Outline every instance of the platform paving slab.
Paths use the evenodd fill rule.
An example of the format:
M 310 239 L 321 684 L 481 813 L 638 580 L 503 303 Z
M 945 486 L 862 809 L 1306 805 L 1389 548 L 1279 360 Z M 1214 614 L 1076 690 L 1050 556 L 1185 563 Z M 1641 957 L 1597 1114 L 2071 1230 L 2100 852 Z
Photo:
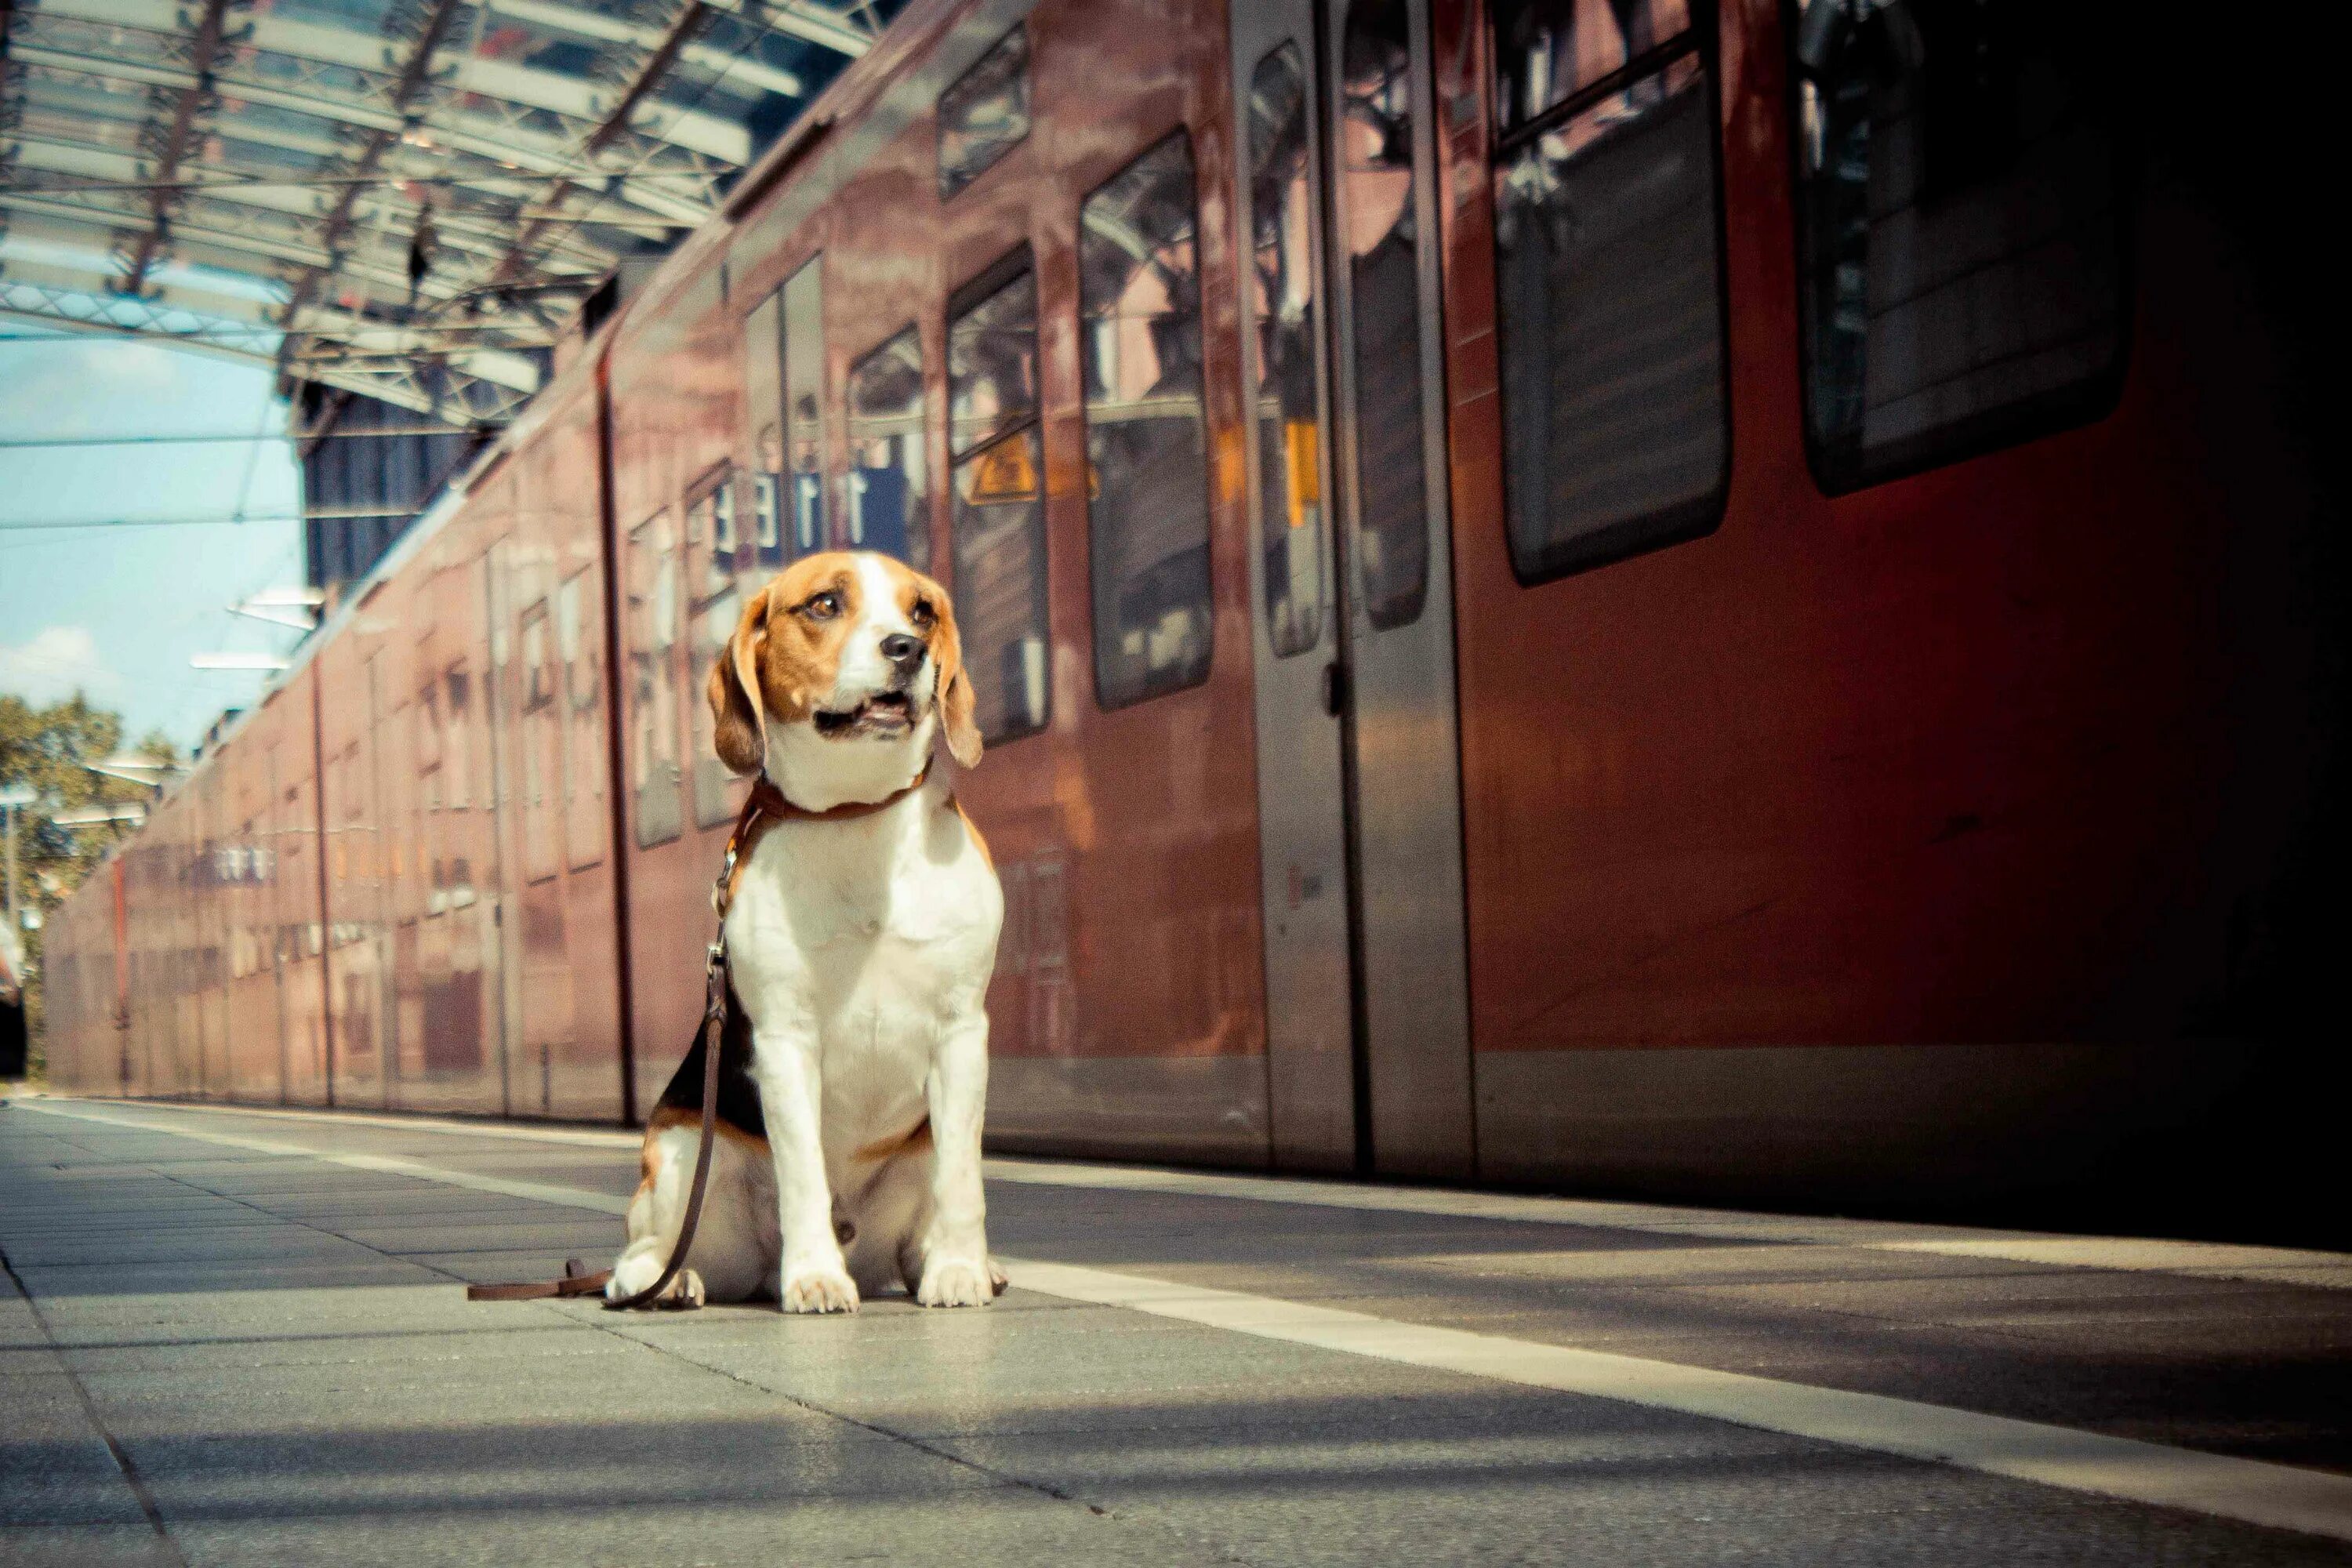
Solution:
M 2139 1504 L 1716 1420 L 1081 1302 L 1020 1286 L 986 1311 L 929 1312 L 887 1299 L 850 1319 L 786 1320 L 764 1304 L 619 1318 L 589 1302 L 467 1305 L 462 1280 L 545 1276 L 570 1251 L 607 1262 L 636 1165 L 625 1140 L 572 1133 L 539 1145 L 503 1132 L 153 1107 L 20 1104 L 0 1113 L 0 1390 L 24 1390 L 0 1444 L 0 1562 L 267 1564 L 899 1562 L 945 1556 L 961 1563 L 2352 1563 L 2352 1542 Z M 2346 1344 L 2352 1292 L 1876 1248 L 1888 1238 L 1949 1239 L 1928 1228 L 1591 1206 L 1621 1227 L 1187 1193 L 1180 1173 L 1117 1186 L 1053 1186 L 1034 1161 L 1025 1179 L 991 1184 L 993 1238 L 1009 1254 L 1558 1346 L 1583 1346 L 2326 1468 L 2352 1456 Z M 449 1179 L 353 1168 L 337 1159 L 412 1161 Z M 539 1199 L 450 1184 L 472 1179 L 537 1184 Z M 316 1152 L 225 1150 L 222 1136 Z

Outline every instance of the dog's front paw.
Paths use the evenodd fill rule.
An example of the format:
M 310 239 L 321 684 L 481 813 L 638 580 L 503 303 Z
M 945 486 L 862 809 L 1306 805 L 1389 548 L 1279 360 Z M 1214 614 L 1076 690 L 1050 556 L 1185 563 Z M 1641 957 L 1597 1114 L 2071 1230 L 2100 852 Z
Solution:
M 663 1260 L 644 1255 L 625 1258 L 616 1264 L 604 1291 L 606 1301 L 623 1301 L 651 1284 L 666 1266 Z M 698 1274 L 691 1268 L 682 1268 L 660 1294 L 646 1305 L 665 1310 L 688 1310 L 700 1309 L 706 1301 L 705 1285 Z
M 919 1304 L 928 1307 L 968 1307 L 987 1305 L 1002 1288 L 991 1261 L 945 1258 L 927 1261 L 915 1296 Z
M 812 1313 L 856 1312 L 860 1302 L 856 1285 L 844 1273 L 836 1269 L 810 1269 L 796 1272 L 784 1279 L 781 1297 L 782 1310 L 790 1313 Z

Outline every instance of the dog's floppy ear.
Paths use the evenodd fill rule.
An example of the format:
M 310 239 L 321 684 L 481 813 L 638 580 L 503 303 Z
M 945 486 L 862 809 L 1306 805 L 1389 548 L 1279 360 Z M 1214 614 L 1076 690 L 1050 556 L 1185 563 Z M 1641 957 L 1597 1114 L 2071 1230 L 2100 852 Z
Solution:
M 764 587 L 752 593 L 723 657 L 714 662 L 708 686 L 708 697 L 713 712 L 715 749 L 720 760 L 735 774 L 757 775 L 764 766 L 765 715 L 759 669 L 768 634 L 769 593 Z
M 938 706 L 948 750 L 959 765 L 968 769 L 976 765 L 982 753 L 982 740 L 975 720 L 976 700 L 971 681 L 963 666 L 961 639 L 950 596 L 934 583 L 928 584 L 937 606 L 938 623 L 933 640 L 933 655 L 937 668 Z

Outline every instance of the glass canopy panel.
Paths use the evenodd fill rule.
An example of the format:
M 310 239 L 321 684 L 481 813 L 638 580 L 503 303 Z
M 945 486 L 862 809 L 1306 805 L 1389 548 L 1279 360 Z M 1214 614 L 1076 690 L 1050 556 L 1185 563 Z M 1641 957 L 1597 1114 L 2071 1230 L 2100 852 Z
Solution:
M 163 324 L 180 300 L 237 300 L 235 331 L 205 339 L 215 348 L 270 357 L 281 369 L 451 418 L 502 420 L 526 397 L 558 323 L 620 257 L 658 254 L 709 215 L 726 188 L 897 16 L 905 0 L 767 0 L 759 9 L 690 0 L 17 0 L 5 14 L 10 69 L 0 97 L 0 313 L 190 337 L 192 318 Z M 63 244 L 79 258 L 72 265 L 26 249 Z M 494 386 L 467 367 L 496 365 L 507 380 Z

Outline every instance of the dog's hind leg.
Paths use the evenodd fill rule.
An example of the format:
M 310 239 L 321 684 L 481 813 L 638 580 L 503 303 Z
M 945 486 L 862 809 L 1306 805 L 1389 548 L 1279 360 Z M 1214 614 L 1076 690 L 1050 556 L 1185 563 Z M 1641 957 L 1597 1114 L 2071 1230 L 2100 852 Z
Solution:
M 716 1141 L 701 1215 L 688 1255 L 691 1266 L 681 1270 L 660 1298 L 662 1304 L 700 1304 L 706 1300 L 734 1302 L 761 1294 L 772 1287 L 777 1254 L 772 1180 L 765 1144 L 723 1126 Z M 664 1271 L 681 1227 L 698 1147 L 698 1128 L 691 1123 L 649 1128 L 643 1153 L 644 1176 L 626 1215 L 627 1243 L 615 1262 L 606 1293 L 608 1300 L 621 1300 L 650 1285 Z
M 840 1187 L 844 1244 L 848 1271 L 863 1295 L 873 1296 L 903 1283 L 911 1296 L 919 1275 L 919 1262 L 911 1263 L 929 1213 L 930 1140 L 927 1122 L 887 1152 L 855 1153 Z

